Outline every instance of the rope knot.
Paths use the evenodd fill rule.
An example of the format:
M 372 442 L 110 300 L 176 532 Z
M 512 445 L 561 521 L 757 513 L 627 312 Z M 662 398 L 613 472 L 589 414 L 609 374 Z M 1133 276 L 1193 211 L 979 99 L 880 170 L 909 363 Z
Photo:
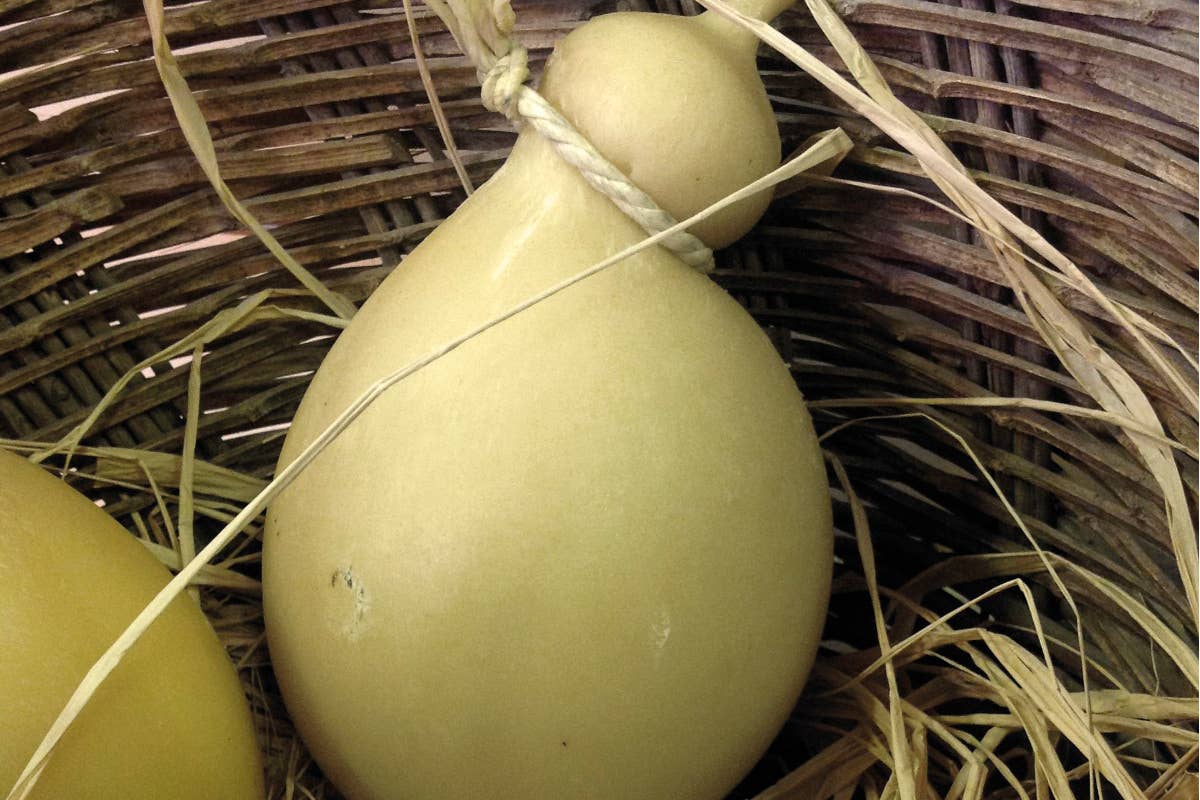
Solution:
M 514 40 L 515 15 L 510 0 L 425 0 L 444 22 L 464 52 L 476 67 L 480 79 L 483 105 L 490 111 L 502 113 L 517 125 L 528 122 L 551 143 L 564 160 L 576 167 L 589 184 L 608 197 L 628 216 L 648 233 L 656 234 L 675 225 L 675 219 L 602 155 L 556 110 L 535 90 L 525 85 L 530 76 L 527 50 Z M 661 243 L 686 263 L 704 272 L 713 269 L 713 253 L 700 239 L 684 230 L 664 239 Z
M 517 100 L 520 92 L 530 75 L 527 50 L 522 46 L 514 42 L 508 53 L 498 59 L 483 77 L 481 93 L 484 106 L 489 110 L 502 113 L 510 120 L 517 122 L 520 116 L 517 110 Z

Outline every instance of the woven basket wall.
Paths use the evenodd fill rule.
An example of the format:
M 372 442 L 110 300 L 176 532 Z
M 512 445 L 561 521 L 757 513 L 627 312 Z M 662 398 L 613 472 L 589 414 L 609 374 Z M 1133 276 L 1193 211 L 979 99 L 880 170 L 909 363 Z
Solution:
M 224 210 L 185 143 L 154 67 L 141 3 L 130 0 L 0 0 L 0 438 L 52 443 L 77 426 L 122 374 L 253 292 L 279 288 L 274 304 L 317 312 L 325 310 Z M 1197 5 L 1187 0 L 846 0 L 836 7 L 899 96 L 926 118 L 986 189 L 1079 265 L 1107 295 L 1144 315 L 1195 359 L 1197 338 Z M 167 34 L 208 121 L 229 186 L 294 255 L 327 284 L 359 303 L 464 196 L 437 132 L 402 15 L 362 15 L 385 0 L 209 0 L 167 4 Z M 1174 558 L 1160 490 L 1111 424 L 1017 407 L 881 407 L 814 411 L 821 432 L 854 417 L 875 415 L 826 439 L 868 509 L 879 584 L 895 590 L 938 563 L 950 566 L 919 600 L 938 613 L 1010 576 L 1031 584 L 1063 687 L 1081 688 L 1074 615 L 967 450 L 979 458 L 1041 546 L 1137 598 L 1175 635 L 1194 644 L 1195 629 Z M 881 397 L 1023 397 L 1096 407 L 1041 341 L 977 232 L 914 196 L 817 183 L 779 198 L 752 235 L 717 256 L 716 281 L 740 300 L 770 334 L 809 400 Z M 261 478 L 270 478 L 286 426 L 335 332 L 317 323 L 280 317 L 221 336 L 204 355 L 198 457 Z M 842 536 L 824 659 L 795 718 L 736 796 L 749 797 L 793 773 L 771 797 L 816 797 L 794 772 L 859 722 L 820 692 L 870 662 L 880 650 L 854 536 Z M 335 797 L 291 735 L 264 652 L 252 542 L 204 588 L 206 608 L 242 671 L 262 724 L 274 796 L 283 796 L 287 774 L 322 797 Z M 814 132 L 841 125 L 857 145 L 835 174 L 940 197 L 914 159 L 776 53 L 763 49 L 760 62 L 789 154 Z M 1145 629 L 1086 580 L 1071 583 L 1091 659 L 1131 693 L 1190 697 L 1194 680 L 1157 652 Z M 477 184 L 497 169 L 516 136 L 507 122 L 481 108 L 475 73 L 434 15 L 417 6 L 418 32 L 457 144 Z M 149 366 L 102 414 L 83 444 L 181 452 L 190 359 L 178 358 Z M 1046 280 L 1147 394 L 1178 451 L 1194 525 L 1197 433 L 1194 408 L 1163 384 L 1104 309 L 1064 283 Z M 693 2 L 518 2 L 519 33 L 537 70 L 555 41 L 587 17 L 619 8 L 697 14 Z M 1192 789 L 1195 749 L 1183 743 L 1135 736 L 1127 769 L 1150 798 Z M 163 542 L 164 524 L 152 494 L 80 477 L 74 482 L 132 530 Z M 954 627 L 985 626 L 1034 647 L 1024 602 L 1010 592 L 969 610 Z M 832 66 L 845 70 L 805 10 L 785 13 L 776 26 Z M 923 777 L 934 797 L 950 792 L 956 777 L 931 734 Z M 1015 734 L 1005 759 L 1033 793 L 1037 778 L 1028 743 Z M 1012 552 L 1011 563 L 977 574 L 955 557 Z M 882 762 L 826 793 L 888 784 Z M 1087 764 L 1087 757 L 1055 733 L 1054 744 L 1067 770 Z M 902 673 L 902 691 L 922 703 L 920 663 Z M 834 490 L 838 529 L 853 531 L 844 492 Z M 1194 739 L 1195 717 L 1158 722 Z M 1186 358 L 1165 346 L 1162 354 L 1195 382 Z M 979 788 L 989 796 L 1012 796 L 1011 787 L 992 781 Z M 216 519 L 199 520 L 200 542 L 220 527 Z M 1071 785 L 1086 795 L 1085 771 Z

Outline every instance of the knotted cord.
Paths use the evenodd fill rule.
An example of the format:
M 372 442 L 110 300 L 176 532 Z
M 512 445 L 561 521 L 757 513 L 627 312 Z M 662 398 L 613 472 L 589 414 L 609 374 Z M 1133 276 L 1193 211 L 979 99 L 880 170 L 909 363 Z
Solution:
M 549 141 L 562 158 L 576 168 L 590 185 L 608 197 L 629 217 L 651 236 L 673 227 L 677 221 L 601 154 L 543 97 L 526 83 L 530 75 L 527 50 L 511 37 L 516 19 L 509 0 L 425 0 L 446 25 L 459 46 L 475 66 L 482 85 L 482 100 L 487 109 L 503 114 L 517 124 L 528 123 Z M 712 251 L 697 237 L 684 230 L 670 235 L 661 243 L 687 264 L 705 273 L 712 270 L 714 263 Z

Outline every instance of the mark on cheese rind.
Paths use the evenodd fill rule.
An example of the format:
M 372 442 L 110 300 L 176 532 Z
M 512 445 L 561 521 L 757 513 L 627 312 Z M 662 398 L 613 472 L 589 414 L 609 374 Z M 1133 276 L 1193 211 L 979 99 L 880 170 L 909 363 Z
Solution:
M 352 602 L 349 612 L 344 618 L 340 626 L 342 632 L 349 641 L 358 640 L 367 612 L 371 606 L 369 595 L 360 577 L 356 575 L 351 565 L 333 571 L 330 580 L 330 587 L 338 591 L 346 591 L 350 593 Z

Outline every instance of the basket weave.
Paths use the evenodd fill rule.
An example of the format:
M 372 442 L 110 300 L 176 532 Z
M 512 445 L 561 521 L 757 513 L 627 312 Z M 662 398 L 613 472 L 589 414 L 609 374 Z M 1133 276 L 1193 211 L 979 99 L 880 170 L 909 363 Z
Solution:
M 122 374 L 253 292 L 275 288 L 278 306 L 322 313 L 323 307 L 225 212 L 185 143 L 154 67 L 141 4 L 127 0 L 0 0 L 0 438 L 52 443 L 77 426 Z M 1197 5 L 1189 0 L 845 0 L 836 7 L 903 101 L 923 114 L 985 188 L 1072 259 L 1110 296 L 1155 323 L 1194 359 L 1197 339 Z M 210 0 L 167 5 L 167 34 L 211 127 L 228 185 L 298 259 L 328 285 L 359 303 L 464 196 L 433 121 L 403 16 L 363 15 L 384 0 Z M 1196 628 L 1181 586 L 1159 488 L 1105 421 L 1012 407 L 829 408 L 814 411 L 821 432 L 867 414 L 876 417 L 834 432 L 824 446 L 842 462 L 868 512 L 879 585 L 896 589 L 939 564 L 945 572 L 920 600 L 938 614 L 1009 576 L 1022 576 L 1032 587 L 1061 685 L 1082 687 L 1073 613 L 969 453 L 977 455 L 1040 545 L 1140 601 L 1174 635 L 1194 644 Z M 864 397 L 1022 397 L 1096 406 L 1058 363 L 1017 303 L 978 232 L 913 195 L 818 183 L 778 198 L 752 235 L 717 256 L 715 278 L 766 328 L 810 401 Z M 271 476 L 285 427 L 335 332 L 319 323 L 284 316 L 238 329 L 215 342 L 204 356 L 197 457 L 262 479 Z M 855 537 L 843 536 L 827 633 L 830 670 L 815 674 L 811 696 L 736 797 L 748 797 L 792 774 L 764 797 L 849 797 L 848 787 L 883 791 L 890 773 L 883 762 L 819 793 L 793 772 L 857 723 L 823 692 L 880 653 Z M 253 542 L 209 574 L 205 608 L 243 671 L 271 758 L 272 796 L 283 796 L 289 775 L 320 796 L 335 797 L 295 741 L 273 685 L 262 641 Z M 789 153 L 815 132 L 841 125 L 857 144 L 837 175 L 937 196 L 915 160 L 784 59 L 764 49 L 760 63 Z M 1097 671 L 1134 694 L 1193 697 L 1194 680 L 1158 651 L 1148 632 L 1092 581 L 1068 581 Z M 418 5 L 417 30 L 459 149 L 476 184 L 498 169 L 516 136 L 504 119 L 481 108 L 475 74 L 435 16 Z M 83 444 L 181 452 L 190 361 L 185 356 L 147 368 L 92 427 Z M 1065 284 L 1048 279 L 1060 298 L 1140 384 L 1172 439 L 1196 519 L 1196 413 L 1146 366 L 1106 310 Z M 1195 716 L 1160 720 L 1179 740 L 1134 737 L 1128 769 L 1149 798 L 1194 791 Z M 696 14 L 693 2 L 518 2 L 518 29 L 536 73 L 555 41 L 588 16 L 620 8 Z M 153 493 L 80 477 L 75 484 L 143 537 L 169 543 Z M 1011 592 L 969 609 L 953 626 L 1000 631 L 1036 649 L 1025 604 Z M 805 11 L 793 10 L 777 21 L 781 30 L 835 68 L 845 69 Z M 933 797 L 963 793 L 930 735 L 922 782 Z M 1040 784 L 1028 743 L 1011 741 L 1004 760 L 1032 794 Z M 933 714 L 916 661 L 901 677 L 900 693 Z M 1055 733 L 1052 741 L 1066 769 L 1087 765 L 1088 757 Z M 853 531 L 846 494 L 834 489 L 838 529 Z M 956 556 L 1012 554 L 984 572 Z M 1009 784 L 989 779 L 976 796 L 1013 796 Z M 1165 346 L 1162 352 L 1195 382 L 1186 358 Z M 201 518 L 196 536 L 211 536 L 217 522 Z M 839 764 L 871 751 L 862 741 Z

